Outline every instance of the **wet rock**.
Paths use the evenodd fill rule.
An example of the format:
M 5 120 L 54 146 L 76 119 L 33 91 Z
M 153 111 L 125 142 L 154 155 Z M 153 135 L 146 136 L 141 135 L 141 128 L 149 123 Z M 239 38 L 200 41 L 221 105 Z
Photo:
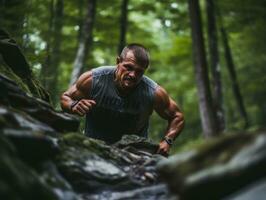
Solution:
M 147 187 L 140 188 L 132 190 L 122 192 L 106 191 L 103 192 L 99 194 L 85 194 L 81 195 L 81 199 L 88 200 L 126 200 L 130 199 L 147 200 L 156 200 L 154 199 L 163 200 L 174 200 L 174 196 L 173 198 L 169 193 L 166 185 L 164 184 L 157 184 L 159 185 L 154 185 Z
M 54 158 L 55 156 L 59 151 L 59 149 L 55 139 L 52 138 L 43 134 L 44 133 L 33 131 L 28 130 L 6 129 L 2 129 L 2 134 L 6 136 L 9 141 L 15 146 L 19 156 L 22 160 L 33 165 L 36 163 L 43 162 L 46 160 L 50 160 Z
M 0 187 L 0 199 L 7 199 L 11 200 L 20 199 L 33 199 L 48 200 L 46 199 L 53 200 L 58 200 L 57 196 L 53 192 L 50 187 L 43 183 L 39 178 L 36 172 L 35 172 L 28 166 L 21 161 L 17 155 L 15 147 L 7 140 L 4 136 L 0 135 Z
M 126 148 L 127 151 L 132 151 L 133 153 L 138 151 L 139 152 L 147 152 L 151 154 L 155 154 L 158 148 L 158 144 L 153 142 L 152 140 L 134 135 L 124 135 L 121 140 L 114 144 L 113 146 L 123 149 L 124 148 Z
M 43 163 L 38 167 L 38 170 L 40 179 L 50 187 L 55 195 L 56 195 L 58 199 L 63 200 L 80 200 L 78 196 L 74 191 L 72 187 L 69 183 L 62 175 L 58 170 L 57 166 L 51 161 L 47 161 Z
M 51 133 L 55 132 L 55 130 L 46 124 L 41 122 L 22 112 L 14 109 L 5 107 L 0 105 L 0 128 L 13 128 L 24 130 L 38 131 L 40 132 Z
M 206 193 L 209 199 L 219 199 L 226 196 L 261 177 L 266 176 L 265 172 L 266 162 L 266 134 L 263 132 L 256 134 L 239 134 L 225 137 L 209 144 L 205 144 L 202 148 L 188 153 L 171 157 L 168 161 L 164 161 L 160 163 L 158 168 L 161 176 L 168 184 L 172 192 L 180 195 L 182 199 L 206 198 Z
M 0 54 L 2 58 L 8 66 L 5 67 L 4 64 L 0 64 L 0 71 L 5 74 L 10 76 L 11 77 L 15 80 L 22 85 L 23 85 L 22 88 L 28 88 L 31 93 L 32 94 L 36 97 L 44 100 L 48 102 L 50 102 L 50 97 L 47 91 L 41 86 L 39 82 L 35 79 L 31 69 L 26 59 L 21 50 L 17 44 L 9 35 L 6 31 L 0 28 Z
M 71 184 L 73 185 L 74 189 L 80 192 L 93 192 L 106 189 L 119 190 L 124 190 L 139 187 L 148 183 L 144 174 L 148 172 L 145 170 L 145 163 L 142 167 L 144 172 L 140 170 L 136 170 L 137 165 L 139 169 L 143 161 L 143 164 L 146 159 L 141 160 L 142 157 L 114 147 L 111 147 L 100 141 L 88 138 L 82 135 L 73 134 L 63 136 L 59 142 L 62 149 L 62 153 L 58 158 L 58 163 L 59 169 L 70 182 L 71 179 Z M 153 175 L 151 170 L 147 177 L 156 179 Z M 155 173 L 155 169 L 153 169 L 153 173 Z M 125 156 L 129 159 L 124 159 Z M 127 155 L 133 155 L 131 157 Z M 140 158 L 137 160 L 133 159 Z M 139 171 L 139 173 L 135 172 Z
M 60 132 L 73 131 L 77 131 L 79 124 L 78 118 L 72 115 L 65 113 L 55 111 L 50 104 L 40 99 L 35 98 L 27 95 L 24 91 L 20 89 L 16 83 L 6 77 L 0 75 L 0 87 L 4 91 L 1 95 L 1 101 L 3 105 L 10 106 L 16 109 L 24 112 L 41 122 L 45 123 L 50 126 L 56 130 Z
M 104 142 L 86 137 L 82 135 L 72 133 L 74 134 L 67 134 L 60 138 L 59 143 L 61 149 L 61 153 L 58 157 L 56 162 L 59 170 L 71 184 L 75 191 L 79 193 L 91 193 L 108 191 L 117 192 L 130 190 L 158 183 L 157 174 L 155 166 L 159 161 L 166 158 L 159 155 L 154 155 L 147 153 L 136 154 L 113 146 L 107 146 Z
M 260 200 L 265 200 L 266 194 L 266 178 L 262 179 L 259 179 L 259 181 L 257 181 L 251 184 L 246 187 L 242 188 L 241 190 L 236 192 L 225 198 L 223 200 Z

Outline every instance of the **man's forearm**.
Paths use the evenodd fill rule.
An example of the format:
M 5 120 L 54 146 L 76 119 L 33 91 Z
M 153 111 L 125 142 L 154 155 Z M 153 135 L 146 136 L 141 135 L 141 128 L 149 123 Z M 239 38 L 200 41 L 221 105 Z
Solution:
M 62 110 L 64 110 L 64 111 L 72 113 L 71 106 L 71 105 L 74 101 L 73 99 L 68 96 L 64 94 L 61 96 L 61 100 L 60 101 Z
M 184 119 L 182 114 L 181 113 L 177 115 L 175 116 L 177 117 L 173 117 L 175 118 L 169 120 L 168 122 L 168 126 L 166 132 L 165 131 L 165 136 L 166 136 L 174 140 L 181 132 L 184 126 Z

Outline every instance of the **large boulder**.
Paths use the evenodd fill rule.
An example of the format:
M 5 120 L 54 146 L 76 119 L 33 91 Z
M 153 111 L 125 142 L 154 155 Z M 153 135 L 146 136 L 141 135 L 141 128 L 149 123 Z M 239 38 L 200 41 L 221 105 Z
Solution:
M 260 132 L 256 134 L 250 134 L 246 133 L 230 135 L 214 140 L 216 141 L 207 142 L 200 148 L 191 150 L 191 151 L 173 156 L 167 160 L 162 162 L 158 166 L 158 168 L 161 178 L 166 181 L 171 191 L 181 197 L 181 199 L 220 199 L 238 190 L 262 177 L 266 176 L 265 172 L 266 166 L 266 132 Z

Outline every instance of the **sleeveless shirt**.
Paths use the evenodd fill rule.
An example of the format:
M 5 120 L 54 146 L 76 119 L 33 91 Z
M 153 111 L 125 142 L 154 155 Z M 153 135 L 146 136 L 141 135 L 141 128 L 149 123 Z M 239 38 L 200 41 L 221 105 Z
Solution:
M 121 139 L 124 134 L 133 134 L 145 137 L 147 137 L 150 115 L 152 114 L 154 101 L 154 95 L 157 84 L 151 79 L 144 75 L 139 83 L 129 95 L 125 96 L 120 96 L 114 81 L 116 67 L 112 66 L 102 66 L 104 67 L 99 67 L 92 70 L 92 87 L 89 95 L 90 99 L 95 100 L 96 104 L 86 116 L 85 129 L 85 134 L 92 138 L 103 140 L 108 143 L 113 143 Z

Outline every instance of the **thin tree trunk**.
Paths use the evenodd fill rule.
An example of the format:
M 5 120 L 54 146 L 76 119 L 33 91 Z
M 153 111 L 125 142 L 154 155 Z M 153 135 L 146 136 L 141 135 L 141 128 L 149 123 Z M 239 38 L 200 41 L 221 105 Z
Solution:
M 83 7 L 84 9 L 84 0 L 79 0 L 78 3 L 78 9 L 79 11 L 77 23 L 79 27 L 79 28 L 78 32 L 77 37 L 78 40 L 76 41 L 80 41 L 82 34 L 82 30 L 83 24 L 84 14 L 83 9 L 84 11 Z
M 46 50 L 47 54 L 47 58 L 46 59 L 45 64 L 42 68 L 41 72 L 43 77 L 42 79 L 46 89 L 50 92 L 52 99 L 54 103 L 57 101 L 57 96 L 58 98 L 57 92 L 58 73 L 59 69 L 61 54 L 62 33 L 64 9 L 64 0 L 51 0 L 50 7 L 51 16 L 49 24 L 49 31 L 51 35 L 48 39 Z
M 213 108 L 208 73 L 206 57 L 204 44 L 202 30 L 201 20 L 199 4 L 198 0 L 189 0 L 189 11 L 191 24 L 192 34 L 193 53 L 196 79 L 198 93 L 199 99 L 199 106 L 203 131 L 205 137 L 211 137 L 217 135 L 217 120 L 216 120 Z
M 221 133 L 225 128 L 225 118 L 223 106 L 223 97 L 222 90 L 221 75 L 221 71 L 219 63 L 218 42 L 216 23 L 215 12 L 215 6 L 213 0 L 206 0 L 206 4 L 208 29 L 208 43 L 209 47 L 210 63 L 211 72 L 212 76 L 213 96 L 213 103 L 216 115 L 218 122 L 218 129 Z
M 16 1 L 16 2 L 8 0 L 3 0 L 1 1 L 0 12 L 0 27 L 3 28 L 13 36 L 19 44 L 23 44 L 23 33 L 24 29 L 23 27 L 25 20 L 26 13 L 24 12 L 17 12 L 18 9 L 24 10 L 28 5 L 28 1 Z
M 217 12 L 219 19 L 220 30 L 222 41 L 223 46 L 225 54 L 226 65 L 229 72 L 229 75 L 232 82 L 232 87 L 233 93 L 235 97 L 236 102 L 238 106 L 240 114 L 244 121 L 244 128 L 246 128 L 249 126 L 249 122 L 248 117 L 244 104 L 242 96 L 240 90 L 235 69 L 235 65 L 233 59 L 232 52 L 231 54 L 231 49 L 229 43 L 228 36 L 223 24 L 223 19 L 220 12 L 218 5 L 217 7 Z
M 126 39 L 127 25 L 128 9 L 128 4 L 129 0 L 123 0 L 122 4 L 121 5 L 121 9 L 120 26 L 120 40 L 118 48 L 118 54 L 119 56 L 124 47 L 126 43 Z
M 248 117 L 246 111 L 241 93 L 239 87 L 237 76 L 235 69 L 235 65 L 233 59 L 230 46 L 229 45 L 228 37 L 226 32 L 223 26 L 222 26 L 220 31 L 221 31 L 222 40 L 224 48 L 225 53 L 225 57 L 227 65 L 227 66 L 232 83 L 232 87 L 233 93 L 235 97 L 239 110 L 241 116 L 244 120 L 245 126 L 244 124 L 244 128 L 247 128 L 249 125 Z
M 87 11 L 87 12 L 82 29 L 82 34 L 79 43 L 77 52 L 73 66 L 73 69 L 70 82 L 70 85 L 74 84 L 77 79 L 80 75 L 85 64 L 87 56 L 88 56 L 89 52 L 89 48 L 91 48 L 92 44 L 92 38 L 94 22 L 96 7 L 96 0 L 88 0 Z
M 57 0 L 56 2 L 55 9 L 54 28 L 53 36 L 54 40 L 52 49 L 51 54 L 51 64 L 49 68 L 48 76 L 52 76 L 51 81 L 48 82 L 48 88 L 51 93 L 52 100 L 55 102 L 56 98 L 54 97 L 58 97 L 57 92 L 58 73 L 59 69 L 61 54 L 62 33 L 63 21 L 64 4 L 64 0 Z
M 53 32 L 53 28 L 54 14 L 54 0 L 50 0 L 50 6 L 49 11 L 50 9 L 50 15 L 48 29 L 48 36 L 46 40 L 47 45 L 46 46 L 46 57 L 44 63 L 44 65 L 42 66 L 39 79 L 40 79 L 44 87 L 47 89 L 48 85 L 47 87 L 48 74 L 47 70 L 51 65 L 51 44 L 53 43 L 52 40 L 51 36 Z

